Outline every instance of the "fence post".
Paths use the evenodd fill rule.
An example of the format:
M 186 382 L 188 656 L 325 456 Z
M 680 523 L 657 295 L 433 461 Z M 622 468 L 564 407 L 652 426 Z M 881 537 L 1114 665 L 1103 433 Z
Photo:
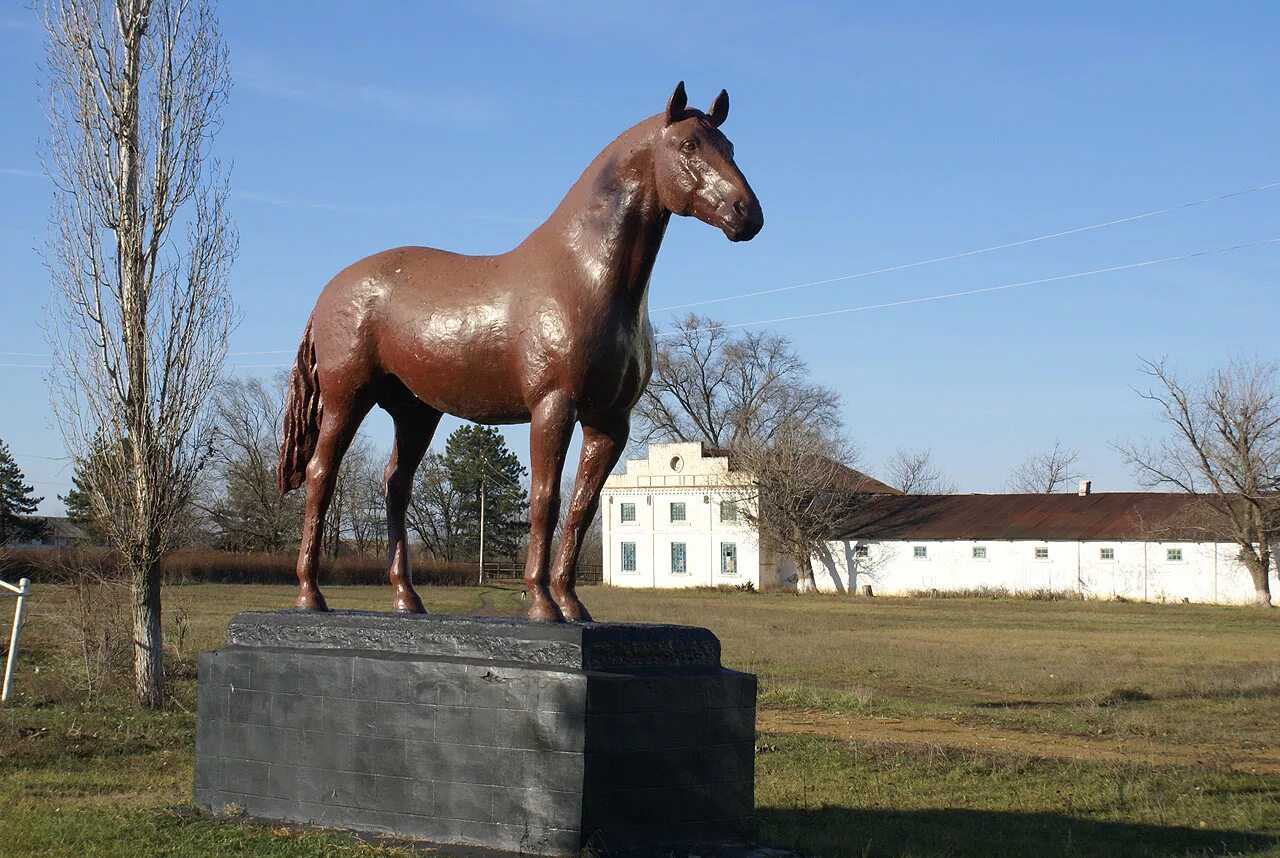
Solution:
M 9 649 L 4 672 L 3 688 L 0 692 L 0 704 L 8 702 L 11 693 L 13 672 L 15 667 L 26 600 L 30 591 L 30 579 L 22 578 L 17 589 L 5 583 L 5 587 L 17 593 L 17 599 L 15 609 Z

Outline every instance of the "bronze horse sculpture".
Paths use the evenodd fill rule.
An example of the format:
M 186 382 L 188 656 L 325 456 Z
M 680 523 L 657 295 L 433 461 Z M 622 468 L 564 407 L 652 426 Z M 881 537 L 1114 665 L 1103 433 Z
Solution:
M 595 158 L 552 214 L 515 249 L 496 256 L 466 256 L 426 247 L 400 247 L 369 256 L 342 271 L 323 289 L 305 329 L 289 384 L 278 473 L 283 493 L 306 484 L 305 515 L 297 565 L 299 610 L 328 610 L 317 581 L 321 531 L 341 460 L 363 419 L 376 403 L 394 420 L 394 444 L 384 476 L 389 540 L 389 571 L 396 612 L 426 612 L 411 580 L 405 518 L 413 477 L 443 413 L 486 424 L 530 423 L 531 523 L 525 577 L 532 621 L 590 621 L 575 591 L 576 566 L 584 534 L 596 510 L 601 489 L 628 441 L 630 413 L 650 378 L 654 342 L 646 302 L 650 275 L 671 214 L 691 215 L 722 230 L 733 241 L 751 240 L 764 225 L 760 203 L 734 161 L 732 145 L 718 129 L 729 114 L 728 94 L 722 90 L 707 113 L 688 107 L 682 81 L 663 111 L 624 132 Z M 575 421 L 583 426 L 581 457 L 565 527 L 553 565 L 550 556 L 562 472 Z

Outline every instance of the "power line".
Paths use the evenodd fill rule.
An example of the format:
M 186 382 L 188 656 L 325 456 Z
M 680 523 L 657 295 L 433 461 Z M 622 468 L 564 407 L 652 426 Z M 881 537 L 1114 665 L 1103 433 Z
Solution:
M 670 331 L 657 335 L 662 338 L 677 336 L 688 333 L 708 332 L 793 321 L 942 300 L 1073 279 L 1118 271 L 1134 269 L 1272 244 L 1280 243 L 1280 237 L 1163 258 L 1102 268 L 1086 271 L 975 289 L 874 304 L 752 321 Z
M 1221 194 L 1151 211 L 1011 242 L 971 250 L 914 262 L 820 280 L 657 308 L 653 313 L 732 301 L 856 279 L 959 259 L 1081 233 L 1170 213 L 1214 202 L 1280 187 L 1280 180 L 1249 188 Z

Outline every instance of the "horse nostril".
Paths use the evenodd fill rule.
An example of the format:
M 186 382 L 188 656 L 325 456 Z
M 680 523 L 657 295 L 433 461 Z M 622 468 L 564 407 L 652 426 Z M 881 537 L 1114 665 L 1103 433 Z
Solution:
M 746 217 L 749 211 L 749 207 L 745 199 L 740 198 L 733 203 L 733 211 L 740 217 Z

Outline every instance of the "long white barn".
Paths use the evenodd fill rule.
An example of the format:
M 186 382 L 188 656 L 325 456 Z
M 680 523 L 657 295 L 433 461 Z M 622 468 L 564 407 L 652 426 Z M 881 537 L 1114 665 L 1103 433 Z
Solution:
M 1185 517 L 1186 498 L 1168 493 L 1089 493 L 1042 495 L 994 494 L 908 496 L 871 481 L 872 488 L 884 490 L 839 530 L 813 560 L 816 585 L 821 591 L 856 593 L 869 584 L 877 594 L 893 595 L 986 588 L 1023 592 L 1045 590 L 1079 593 L 1086 597 L 1244 604 L 1255 600 L 1254 586 L 1234 544 L 1205 541 L 1201 531 L 1171 524 Z M 751 475 L 731 469 L 729 457 L 695 443 L 650 445 L 647 459 L 627 461 L 626 472 L 609 477 L 602 494 L 604 580 L 613 586 L 648 587 L 741 586 L 784 588 L 796 586 L 793 561 L 769 548 L 741 519 L 735 505 Z

